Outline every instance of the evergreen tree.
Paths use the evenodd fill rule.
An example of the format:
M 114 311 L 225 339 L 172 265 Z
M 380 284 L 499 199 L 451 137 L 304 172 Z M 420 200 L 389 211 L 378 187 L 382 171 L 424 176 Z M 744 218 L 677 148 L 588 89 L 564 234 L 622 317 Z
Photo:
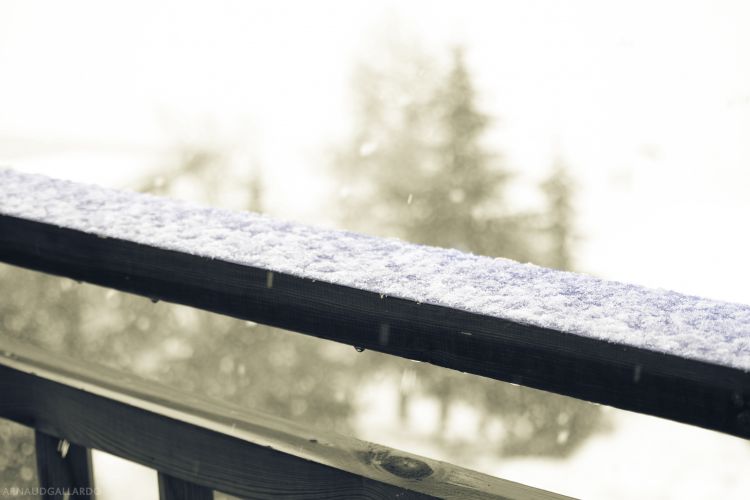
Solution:
M 481 140 L 490 122 L 489 118 L 477 109 L 475 92 L 466 67 L 462 50 L 455 49 L 452 65 L 443 84 L 439 86 L 430 105 L 436 129 L 429 153 L 432 168 L 423 173 L 414 203 L 424 204 L 425 210 L 415 211 L 418 216 L 407 219 L 405 229 L 410 238 L 418 242 L 444 247 L 460 248 L 489 255 L 500 255 L 513 253 L 506 241 L 508 225 L 490 224 L 502 208 L 503 192 L 509 175 L 497 161 L 497 157 L 481 147 Z
M 550 247 L 546 264 L 551 267 L 563 270 L 572 270 L 573 266 L 571 249 L 573 244 L 574 232 L 574 212 L 572 204 L 573 190 L 572 180 L 565 164 L 559 156 L 554 163 L 549 177 L 543 182 L 541 187 L 546 199 L 547 205 L 544 216 L 546 220 L 543 230 L 549 239 Z
M 540 214 L 514 213 L 505 202 L 504 193 L 512 177 L 497 155 L 485 148 L 482 141 L 492 120 L 478 108 L 476 93 L 461 49 L 454 49 L 448 70 L 442 73 L 421 54 L 398 52 L 385 59 L 392 64 L 378 71 L 366 66 L 359 67 L 355 86 L 358 113 L 353 140 L 334 161 L 334 168 L 350 194 L 336 211 L 348 214 L 342 219 L 349 228 L 388 235 L 395 235 L 414 242 L 527 261 L 546 262 L 547 256 L 532 245 L 535 226 L 539 225 Z M 406 419 L 411 397 L 418 392 L 436 397 L 439 403 L 439 424 L 436 439 L 441 439 L 454 402 L 461 400 L 471 403 L 483 413 L 481 428 L 485 428 L 493 418 L 501 417 L 506 432 L 500 447 L 507 454 L 566 454 L 591 433 L 599 414 L 597 408 L 573 400 L 528 389 L 419 364 L 406 369 L 400 380 L 417 379 L 400 385 L 399 414 Z M 551 208 L 554 213 L 543 233 L 559 245 L 554 250 L 556 264 L 567 267 L 571 261 L 568 252 L 570 217 L 568 191 L 558 175 L 548 189 L 557 204 Z M 375 358 L 381 371 L 388 366 L 401 371 L 404 364 L 382 357 Z M 362 371 L 371 370 L 363 360 Z
M 482 147 L 482 139 L 492 121 L 476 107 L 476 94 L 465 63 L 463 50 L 456 48 L 446 78 L 422 57 L 413 54 L 414 68 L 394 63 L 396 73 L 379 72 L 365 66 L 358 69 L 358 119 L 354 142 L 336 159 L 336 171 L 349 192 L 345 211 L 349 216 L 343 221 L 351 228 L 389 235 L 396 235 L 413 242 L 464 250 L 482 254 L 527 260 L 532 250 L 520 231 L 525 215 L 511 213 L 504 202 L 504 191 L 511 177 L 497 155 Z

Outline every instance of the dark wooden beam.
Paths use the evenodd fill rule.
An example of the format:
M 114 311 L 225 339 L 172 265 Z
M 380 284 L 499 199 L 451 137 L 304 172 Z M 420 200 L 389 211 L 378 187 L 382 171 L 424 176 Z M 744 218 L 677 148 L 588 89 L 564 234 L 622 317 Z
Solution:
M 673 420 L 750 438 L 750 372 L 635 348 L 445 307 L 388 297 L 366 291 L 167 250 L 7 216 L 0 216 L 0 261 L 219 313 L 420 361 Z
M 38 430 L 35 433 L 35 443 L 38 481 L 43 493 L 41 496 L 42 500 L 89 500 L 94 498 L 93 479 L 91 464 L 90 450 L 72 443 L 63 438 L 55 437 Z
M 129 375 L 50 353 L 0 337 L 0 416 L 35 428 L 40 432 L 92 449 L 98 449 L 157 470 L 173 478 L 241 497 L 314 499 L 343 498 L 361 499 L 392 498 L 415 499 L 432 498 L 553 500 L 565 497 L 386 447 L 328 433 L 323 433 L 268 415 L 185 393 Z

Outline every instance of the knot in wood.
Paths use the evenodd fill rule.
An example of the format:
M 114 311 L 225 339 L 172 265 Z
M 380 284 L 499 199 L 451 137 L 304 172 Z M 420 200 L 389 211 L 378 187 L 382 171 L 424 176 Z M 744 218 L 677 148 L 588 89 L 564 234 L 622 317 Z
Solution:
M 394 455 L 387 455 L 380 461 L 380 466 L 387 471 L 402 478 L 409 479 L 422 479 L 431 475 L 433 472 L 432 468 L 426 463 L 417 459 L 409 457 Z

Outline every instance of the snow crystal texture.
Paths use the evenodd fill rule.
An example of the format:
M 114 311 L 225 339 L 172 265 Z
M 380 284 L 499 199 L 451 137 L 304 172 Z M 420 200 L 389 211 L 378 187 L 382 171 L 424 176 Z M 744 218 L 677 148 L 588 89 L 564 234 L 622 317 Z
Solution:
M 558 271 L 504 259 L 497 259 L 348 232 L 321 229 L 252 213 L 209 208 L 154 196 L 104 188 L 0 169 L 0 213 L 181 252 L 252 266 L 430 304 L 434 304 L 617 343 L 705 361 L 750 371 L 750 306 L 695 297 L 669 291 L 598 279 L 587 275 Z

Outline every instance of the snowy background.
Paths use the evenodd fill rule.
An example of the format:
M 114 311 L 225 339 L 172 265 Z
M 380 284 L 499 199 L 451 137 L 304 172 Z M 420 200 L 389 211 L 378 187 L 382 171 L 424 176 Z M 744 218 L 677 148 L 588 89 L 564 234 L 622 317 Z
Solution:
M 545 175 L 556 157 L 563 157 L 577 183 L 575 268 L 596 276 L 750 305 L 750 236 L 745 228 L 750 206 L 750 89 L 750 5 L 741 1 L 630 1 L 615 5 L 592 1 L 463 2 L 228 2 L 130 2 L 116 6 L 93 1 L 60 2 L 0 1 L 0 166 L 115 187 L 135 187 L 151 175 L 158 186 L 163 165 L 174 164 L 175 150 L 193 143 L 229 151 L 229 170 L 251 165 L 264 177 L 264 211 L 277 217 L 329 227 L 338 225 L 335 208 L 348 188 L 329 176 L 325 166 L 332 151 L 352 130 L 351 69 L 362 59 L 376 64 L 379 40 L 402 35 L 437 53 L 462 43 L 484 110 L 498 119 L 485 138 L 520 178 L 510 197 L 517 206 L 535 206 L 539 201 L 531 186 Z M 612 431 L 592 435 L 567 458 L 533 457 L 501 458 L 489 452 L 461 465 L 563 493 L 590 498 L 746 498 L 750 487 L 750 445 L 738 439 L 638 415 L 607 410 Z M 434 399 L 416 397 L 405 433 L 394 432 L 395 393 L 374 383 L 361 396 L 353 427 L 360 437 L 457 463 L 453 452 L 417 432 L 438 413 Z M 109 457 L 100 457 L 99 479 L 109 498 L 132 498 L 134 481 Z M 455 407 L 445 432 L 471 433 L 477 414 Z M 213 204 L 236 209 L 235 199 L 230 194 L 215 196 Z M 205 202 L 185 188 L 179 196 Z

